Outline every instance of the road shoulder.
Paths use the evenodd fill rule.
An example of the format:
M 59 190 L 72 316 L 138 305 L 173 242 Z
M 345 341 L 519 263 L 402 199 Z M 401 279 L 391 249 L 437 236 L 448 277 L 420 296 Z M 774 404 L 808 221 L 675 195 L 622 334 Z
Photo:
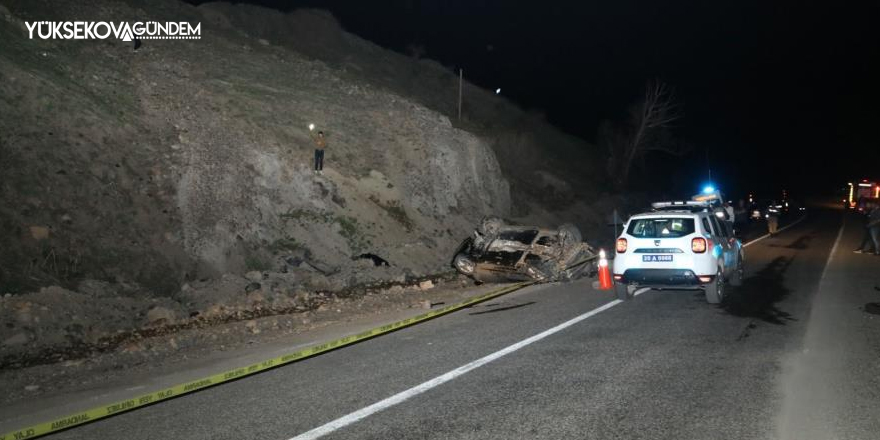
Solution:
M 842 438 L 862 439 L 875 437 L 880 430 L 880 409 L 875 405 L 880 398 L 880 316 L 864 312 L 864 304 L 880 300 L 880 294 L 874 287 L 880 284 L 880 258 L 851 253 L 862 233 L 854 222 L 845 221 L 840 232 L 839 239 L 828 261 L 813 302 L 802 345 L 786 359 L 782 377 L 783 405 L 777 425 L 779 438 L 800 440 Z
M 475 286 L 466 281 L 459 283 L 446 283 L 426 291 L 402 291 L 395 294 L 382 293 L 361 298 L 336 302 L 332 308 L 301 314 L 271 316 L 252 321 L 227 323 L 208 329 L 195 329 L 152 337 L 141 341 L 137 350 L 121 350 L 71 362 L 35 366 L 2 372 L 0 379 L 3 389 L 18 392 L 15 398 L 7 394 L 5 403 L 0 407 L 0 433 L 131 398 L 135 396 L 228 371 L 315 345 L 409 318 L 476 297 L 500 287 L 496 285 Z

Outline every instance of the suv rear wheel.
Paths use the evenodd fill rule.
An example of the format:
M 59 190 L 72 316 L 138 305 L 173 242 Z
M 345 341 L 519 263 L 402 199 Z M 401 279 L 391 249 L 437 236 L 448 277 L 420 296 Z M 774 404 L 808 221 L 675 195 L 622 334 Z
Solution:
M 706 301 L 710 304 L 719 304 L 723 300 L 725 283 L 723 275 L 720 269 L 719 269 L 712 283 L 706 285 L 705 290 Z
M 634 295 L 632 290 L 629 285 L 615 282 L 614 287 L 615 293 L 618 299 L 622 301 L 626 301 L 632 299 Z

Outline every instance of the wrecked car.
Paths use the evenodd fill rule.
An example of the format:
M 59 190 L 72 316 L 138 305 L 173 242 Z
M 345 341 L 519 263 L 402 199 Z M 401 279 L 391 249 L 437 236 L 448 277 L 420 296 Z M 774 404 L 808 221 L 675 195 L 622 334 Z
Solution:
M 521 226 L 509 224 L 500 218 L 488 217 L 482 220 L 475 230 L 472 236 L 464 240 L 456 250 L 451 264 L 453 268 L 479 282 L 525 281 L 568 281 L 593 273 L 596 269 L 597 251 L 582 240 L 580 232 L 574 225 L 567 224 L 555 229 L 549 229 L 532 226 Z

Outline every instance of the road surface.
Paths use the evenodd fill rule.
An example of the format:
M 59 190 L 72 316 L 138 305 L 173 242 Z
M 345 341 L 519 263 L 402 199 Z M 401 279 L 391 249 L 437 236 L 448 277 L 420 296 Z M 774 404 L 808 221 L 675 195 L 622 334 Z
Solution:
M 410 328 L 265 373 L 49 436 L 53 439 L 287 439 L 302 438 L 355 439 L 827 439 L 876 439 L 880 429 L 880 316 L 867 314 L 858 307 L 880 296 L 874 288 L 880 268 L 880 258 L 850 253 L 862 234 L 855 222 L 842 222 L 842 212 L 818 212 L 775 237 L 756 242 L 746 249 L 747 267 L 744 286 L 728 291 L 729 298 L 721 307 L 707 304 L 701 292 L 647 291 L 628 302 L 618 303 L 611 292 L 592 291 L 589 280 L 570 284 L 537 286 Z

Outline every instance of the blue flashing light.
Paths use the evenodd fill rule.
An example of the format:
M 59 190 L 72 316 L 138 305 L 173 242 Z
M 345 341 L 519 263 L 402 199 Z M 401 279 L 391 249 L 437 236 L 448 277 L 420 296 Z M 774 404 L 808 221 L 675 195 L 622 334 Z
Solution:
M 706 185 L 703 189 L 703 193 L 706 194 L 710 194 L 716 191 L 714 186 L 710 184 L 711 185 Z

